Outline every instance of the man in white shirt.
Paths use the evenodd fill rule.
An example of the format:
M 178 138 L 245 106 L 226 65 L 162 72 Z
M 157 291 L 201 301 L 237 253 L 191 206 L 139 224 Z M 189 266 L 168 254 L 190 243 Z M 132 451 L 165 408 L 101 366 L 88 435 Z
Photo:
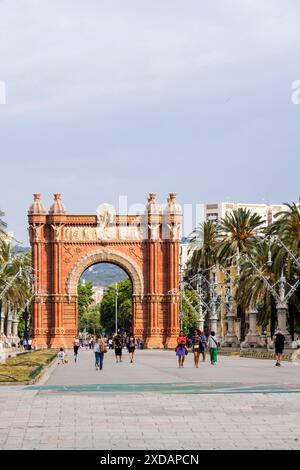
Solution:
M 217 363 L 218 349 L 219 344 L 216 336 L 214 331 L 211 331 L 211 333 L 208 338 L 208 342 L 210 354 L 211 365 L 215 365 Z

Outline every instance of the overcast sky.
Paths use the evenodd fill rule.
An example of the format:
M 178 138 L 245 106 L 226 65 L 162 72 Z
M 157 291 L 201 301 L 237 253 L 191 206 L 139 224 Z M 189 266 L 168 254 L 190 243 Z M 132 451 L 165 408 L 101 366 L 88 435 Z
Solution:
M 156 191 L 161 202 L 165 201 L 169 191 L 177 191 L 179 202 L 192 204 L 225 200 L 243 202 L 278 202 L 298 200 L 299 194 L 300 105 L 291 104 L 292 82 L 300 79 L 300 9 L 298 0 L 69 0 L 0 0 L 0 78 L 6 85 L 6 104 L 0 104 L 0 145 L 1 169 L 0 208 L 5 211 L 9 227 L 18 239 L 27 243 L 26 214 L 34 192 L 40 192 L 48 210 L 54 192 L 62 192 L 68 213 L 94 213 L 101 201 L 116 204 L 120 194 L 127 195 L 129 204 L 145 202 L 148 192 Z

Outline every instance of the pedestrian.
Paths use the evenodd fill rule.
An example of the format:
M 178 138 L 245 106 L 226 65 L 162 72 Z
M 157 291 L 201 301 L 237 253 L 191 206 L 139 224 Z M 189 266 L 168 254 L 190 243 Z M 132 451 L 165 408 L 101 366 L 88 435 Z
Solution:
M 112 338 L 109 338 L 108 343 L 109 349 L 113 349 L 113 342 Z
M 30 337 L 28 340 L 28 350 L 31 351 L 32 347 L 32 340 Z
M 284 347 L 285 337 L 282 332 L 280 328 L 278 328 L 273 338 L 275 347 L 276 363 L 275 365 L 277 366 L 281 366 L 282 355 L 283 353 Z
M 219 344 L 215 335 L 215 331 L 211 331 L 208 340 L 210 355 L 211 365 L 215 365 L 217 363 L 218 349 Z
M 122 354 L 123 340 L 122 336 L 120 332 L 119 331 L 117 335 L 115 335 L 113 342 L 114 340 L 114 345 L 116 360 L 117 364 L 118 362 L 122 362 Z
M 204 333 L 200 331 L 201 344 L 201 348 L 202 360 L 204 363 L 206 359 L 206 352 L 207 342 L 207 338 Z
M 133 364 L 133 360 L 135 351 L 136 341 L 134 336 L 133 333 L 131 333 L 128 338 L 127 346 L 129 354 L 131 364 L 132 362 Z
M 95 361 L 95 369 L 97 370 L 101 370 L 103 369 L 104 355 L 107 351 L 106 346 L 101 334 L 98 334 L 96 338 L 94 345 Z
M 58 364 L 65 364 L 65 353 L 63 348 L 60 348 L 60 350 L 57 355 L 58 357 Z
M 23 341 L 23 346 L 24 350 L 27 350 L 27 340 L 25 337 Z
M 21 338 L 19 343 L 20 345 L 20 349 L 23 350 L 23 340 L 24 342 L 23 338 Z
M 186 344 L 187 340 L 185 334 L 184 336 L 183 330 L 180 330 L 179 335 L 177 338 L 177 346 L 175 349 L 178 360 L 179 368 L 183 368 L 184 360 L 185 360 L 185 356 L 187 353 Z
M 202 345 L 201 338 L 199 330 L 195 329 L 194 330 L 193 335 L 191 339 L 192 346 L 194 355 L 194 367 L 198 368 L 199 359 Z
M 80 342 L 78 337 L 76 336 L 73 341 L 73 344 L 74 358 L 76 364 L 78 357 L 78 351 L 80 346 Z

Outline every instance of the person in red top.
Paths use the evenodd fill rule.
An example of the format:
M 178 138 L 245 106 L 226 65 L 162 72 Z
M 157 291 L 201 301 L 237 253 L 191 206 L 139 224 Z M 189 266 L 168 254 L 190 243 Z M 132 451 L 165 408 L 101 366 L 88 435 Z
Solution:
M 182 330 L 180 330 L 179 335 L 177 338 L 176 356 L 177 355 L 178 356 L 178 360 L 179 368 L 183 368 L 183 364 L 185 359 L 186 351 L 186 344 L 187 340 Z

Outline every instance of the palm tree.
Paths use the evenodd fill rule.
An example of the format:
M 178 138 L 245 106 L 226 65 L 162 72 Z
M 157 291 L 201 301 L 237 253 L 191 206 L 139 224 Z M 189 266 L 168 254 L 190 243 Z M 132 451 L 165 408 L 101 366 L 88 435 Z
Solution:
M 234 258 L 236 258 L 237 267 L 239 268 L 240 259 L 240 255 L 245 254 L 249 256 L 253 256 L 258 242 L 260 241 L 261 237 L 259 230 L 263 223 L 263 221 L 260 215 L 251 213 L 249 209 L 240 208 L 227 215 L 219 222 L 218 233 L 220 241 L 217 250 L 217 258 L 220 264 L 226 267 L 228 267 L 234 264 Z M 241 322 L 241 340 L 244 340 L 245 334 L 245 310 L 240 302 L 237 305 L 237 312 Z
M 200 223 L 192 233 L 189 238 L 189 253 L 191 256 L 188 265 L 188 271 L 189 277 L 198 273 L 202 274 L 206 280 L 202 286 L 204 298 L 207 304 L 210 304 L 212 291 L 209 286 L 212 281 L 212 267 L 216 265 L 216 249 L 218 245 L 217 230 L 216 224 L 211 221 L 205 221 L 207 222 Z
M 300 210 L 299 205 L 292 203 L 285 203 L 287 209 L 276 214 L 276 219 L 272 225 L 266 230 L 266 234 L 271 236 L 276 235 L 285 246 L 282 246 L 280 242 L 277 245 L 277 251 L 274 257 L 274 266 L 279 276 L 283 270 L 287 280 L 290 284 L 294 284 L 295 280 L 300 277 L 300 270 L 299 263 L 296 263 L 291 257 L 286 248 L 293 254 L 296 259 L 300 260 Z M 300 289 L 298 289 L 291 298 L 289 306 L 289 327 L 292 338 L 294 335 L 294 323 L 296 319 L 300 323 Z
M 271 322 L 271 335 L 273 335 L 275 329 L 276 309 L 276 305 L 275 300 L 268 287 L 267 283 L 262 280 L 262 275 L 270 285 L 274 285 L 278 278 L 278 273 L 274 264 L 270 262 L 270 253 L 274 254 L 278 248 L 276 244 L 270 245 L 267 240 L 263 240 L 262 242 L 258 243 L 254 252 L 252 252 L 252 257 L 253 264 L 247 259 L 243 260 L 241 266 L 241 274 L 237 286 L 235 294 L 235 299 L 238 305 L 240 305 L 243 311 L 247 311 L 251 305 L 258 305 L 259 314 L 258 319 L 259 324 Z M 257 269 L 252 266 L 255 265 Z
M 216 248 L 218 243 L 217 236 L 217 228 L 215 224 L 211 221 L 207 221 L 199 224 L 196 228 L 191 234 L 189 238 L 190 242 L 189 247 L 189 253 L 191 254 L 190 265 L 191 272 L 194 273 L 198 272 L 200 270 L 206 270 L 210 268 L 216 264 Z
M 0 234 L 3 233 L 1 234 L 5 233 L 5 229 L 7 228 L 7 223 L 1 218 L 5 216 L 5 213 L 4 212 L 0 210 Z
M 261 216 L 255 213 L 251 213 L 250 209 L 240 208 L 227 215 L 220 221 L 218 229 L 218 234 L 220 238 L 217 254 L 218 259 L 224 266 L 228 265 L 228 260 L 233 256 L 238 254 L 246 253 L 249 255 L 254 251 L 257 243 L 261 237 L 259 233 L 259 229 L 263 223 Z
M 7 322 L 9 313 L 12 313 L 13 317 L 17 318 L 31 299 L 32 295 L 31 280 L 32 282 L 31 269 L 31 264 L 30 253 L 22 254 L 16 253 L 10 242 L 3 241 L 0 247 L 0 312 L 4 313 L 5 322 Z

